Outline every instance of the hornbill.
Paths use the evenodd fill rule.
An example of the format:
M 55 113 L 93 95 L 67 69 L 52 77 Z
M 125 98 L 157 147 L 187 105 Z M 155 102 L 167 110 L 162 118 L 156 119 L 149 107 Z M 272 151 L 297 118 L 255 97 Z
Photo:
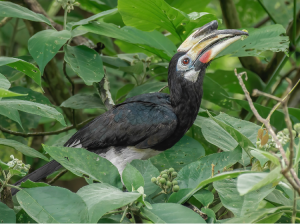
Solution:
M 168 82 L 170 94 L 160 93 L 152 93 L 144 94 L 129 98 L 122 103 L 114 106 L 105 113 L 99 116 L 74 134 L 64 145 L 66 147 L 73 147 L 84 148 L 101 156 L 107 159 L 118 168 L 119 173 L 121 174 L 126 165 L 134 159 L 147 159 L 171 147 L 180 140 L 192 125 L 198 113 L 200 106 L 203 92 L 202 87 L 204 77 L 206 69 L 212 60 L 224 49 L 248 33 L 237 30 L 217 30 L 218 26 L 218 21 L 212 21 L 197 30 L 193 33 L 182 43 L 177 52 L 172 58 L 169 64 L 168 73 Z M 53 160 L 15 183 L 17 185 L 26 180 L 38 181 L 57 170 L 62 166 L 57 162 Z M 13 189 L 11 193 L 15 194 L 17 190 Z

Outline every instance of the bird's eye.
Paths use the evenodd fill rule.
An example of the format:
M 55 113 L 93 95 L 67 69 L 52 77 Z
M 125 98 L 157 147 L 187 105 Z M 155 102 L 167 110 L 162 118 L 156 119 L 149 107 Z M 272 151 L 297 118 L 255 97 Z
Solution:
M 190 60 L 189 58 L 185 58 L 183 59 L 182 60 L 182 64 L 185 65 L 189 64 Z

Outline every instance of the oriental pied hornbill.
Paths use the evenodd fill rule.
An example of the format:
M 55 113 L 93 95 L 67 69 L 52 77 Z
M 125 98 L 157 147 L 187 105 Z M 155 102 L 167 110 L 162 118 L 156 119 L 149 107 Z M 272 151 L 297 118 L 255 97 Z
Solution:
M 249 35 L 245 32 L 237 30 L 217 30 L 218 26 L 217 21 L 212 21 L 197 30 L 186 39 L 178 49 L 178 53 L 174 55 L 170 62 L 168 72 L 168 82 L 170 91 L 170 95 L 163 93 L 152 93 L 136 96 L 128 99 L 122 103 L 114 106 L 113 108 L 98 117 L 76 133 L 63 146 L 83 148 L 100 155 L 114 164 L 118 169 L 121 174 L 126 164 L 130 162 L 134 159 L 146 159 L 155 155 L 171 147 L 180 140 L 192 125 L 198 113 L 200 107 L 203 90 L 202 85 L 206 69 L 210 62 L 224 49 L 234 42 L 240 39 L 242 35 Z M 53 160 L 52 161 L 18 181 L 15 186 L 26 180 L 38 181 L 43 178 L 49 175 L 61 167 L 59 163 Z M 13 189 L 13 195 L 17 191 Z

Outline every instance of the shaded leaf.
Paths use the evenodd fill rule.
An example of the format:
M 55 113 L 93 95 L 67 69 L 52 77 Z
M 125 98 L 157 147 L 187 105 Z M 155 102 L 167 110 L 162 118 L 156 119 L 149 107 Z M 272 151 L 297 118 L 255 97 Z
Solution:
M 32 188 L 41 187 L 45 187 L 50 186 L 49 184 L 41 182 L 32 182 L 32 181 L 28 179 L 29 180 L 25 180 L 27 181 L 21 183 L 20 187 L 23 188 Z
M 19 151 L 25 155 L 32 157 L 37 157 L 43 159 L 47 161 L 49 161 L 49 159 L 45 156 L 36 150 L 25 145 L 17 141 L 9 139 L 0 138 L 0 145 L 5 145 L 13 148 Z
M 212 203 L 214 198 L 214 197 L 213 193 L 207 190 L 203 189 L 201 189 L 201 190 L 197 192 L 197 193 L 193 195 L 194 198 L 200 202 L 203 206 L 208 207 L 208 205 Z
M 11 85 L 10 83 L 5 76 L 0 73 L 0 88 L 5 89 L 9 89 Z
M 94 153 L 90 152 L 85 149 L 78 148 L 56 147 L 43 145 L 44 150 L 48 152 L 53 159 L 54 159 L 77 176 L 82 176 L 86 175 L 95 180 L 101 182 L 108 183 L 112 185 L 120 188 L 122 187 L 121 180 L 119 173 L 116 167 L 109 161 L 105 159 Z
M 66 61 L 71 67 L 83 80 L 86 84 L 87 85 L 91 85 L 95 82 L 100 82 L 104 75 L 103 67 L 101 58 L 98 53 L 94 50 L 89 48 L 88 47 L 83 45 L 72 47 L 68 45 L 65 45 L 64 48 L 65 54 L 65 58 L 64 58 Z
M 3 97 L 8 97 L 21 96 L 25 96 L 25 94 L 19 94 L 2 88 L 0 88 L 0 98 Z
M 148 83 L 135 87 L 127 94 L 126 98 L 128 98 L 139 95 L 146 93 L 157 92 L 162 88 L 168 84 L 165 82 L 151 82 L 149 83 Z
M 179 0 L 166 0 L 167 3 L 171 6 L 185 12 L 185 13 L 189 13 L 194 11 L 196 9 L 199 11 L 203 11 L 204 9 L 210 1 L 211 0 L 204 0 L 200 1 L 196 0 L 183 1 Z
M 128 191 L 132 191 L 136 190 L 140 187 L 144 187 L 144 181 L 143 177 L 139 171 L 134 167 L 130 164 L 128 163 L 122 173 L 122 179 L 125 186 Z
M 60 31 L 53 30 L 51 29 L 47 29 L 49 30 L 44 30 L 37 33 L 30 38 L 28 42 L 28 49 L 30 53 L 38 65 L 41 72 L 41 74 L 43 74 L 46 64 L 56 55 L 59 50 L 71 37 L 71 32 L 66 30 Z
M 124 192 L 108 184 L 104 183 L 100 183 L 98 184 L 92 184 L 84 187 L 80 189 L 77 193 L 86 203 L 88 208 L 89 220 L 91 222 L 96 223 L 105 213 L 110 211 L 124 206 L 138 199 L 142 194 L 131 192 Z
M 9 208 L 7 205 L 1 202 L 0 203 L 0 222 L 3 223 L 16 223 L 16 216 L 14 210 Z
M 84 222 L 88 222 L 88 210 L 86 205 L 82 198 L 76 194 L 66 189 L 57 187 L 50 186 L 48 187 L 41 187 L 30 189 L 23 189 L 17 193 L 17 199 L 22 208 L 29 214 L 31 218 L 40 223 L 69 223 L 73 222 L 77 223 Z
M 81 94 L 79 93 L 69 98 L 61 104 L 61 107 L 65 107 L 75 109 L 79 109 L 96 108 L 105 109 L 105 107 L 102 102 L 100 98 L 94 95 Z

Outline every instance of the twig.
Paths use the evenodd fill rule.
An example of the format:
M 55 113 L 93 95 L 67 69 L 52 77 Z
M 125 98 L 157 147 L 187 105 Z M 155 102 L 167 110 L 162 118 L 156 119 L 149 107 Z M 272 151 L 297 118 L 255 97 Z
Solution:
M 151 198 L 153 199 L 161 195 L 162 194 L 164 194 L 164 192 L 162 191 L 160 192 L 156 195 L 153 197 Z
M 65 169 L 58 174 L 51 180 L 47 183 L 50 185 L 60 178 L 61 177 L 69 171 L 66 169 Z
M 167 85 L 163 87 L 157 92 L 161 92 L 169 86 Z
M 43 132 L 27 133 L 17 132 L 11 131 L 0 126 L 0 131 L 17 136 L 27 137 L 38 136 L 55 135 L 75 128 L 75 126 L 73 125 L 71 126 L 70 126 L 60 130 L 49 132 Z M 82 126 L 86 124 L 95 118 L 93 117 L 94 118 L 87 119 L 87 120 L 80 123 L 76 126 L 78 127 Z
M 121 224 L 123 220 L 124 219 L 126 214 L 129 207 L 130 206 L 126 206 L 126 209 L 125 209 L 120 221 Z
M 7 17 L 3 18 L 0 22 L 0 27 L 2 27 L 13 18 L 11 17 Z
M 294 0 L 293 15 L 293 32 L 292 37 L 293 35 L 292 42 L 293 40 L 293 45 L 296 46 L 296 40 L 297 26 L 296 27 L 297 23 L 296 17 L 297 9 L 297 0 Z
M 270 17 L 268 16 L 264 18 L 256 24 L 255 23 L 254 28 L 259 28 L 260 27 L 270 20 Z
M 273 16 L 272 15 L 264 5 L 261 1 L 262 0 L 258 0 L 259 3 L 265 11 L 269 16 L 270 18 L 274 23 L 274 24 L 278 24 L 277 23 Z
M 18 31 L 17 27 L 18 29 L 19 18 L 17 18 L 14 26 L 10 42 L 9 51 L 9 56 L 13 56 L 14 50 L 13 52 L 14 48 L 14 42 L 16 34 Z
M 133 223 L 136 223 L 133 212 L 130 210 L 130 215 L 131 213 Z
M 280 162 L 282 169 L 282 173 L 284 176 L 298 193 L 299 195 L 300 193 L 300 182 L 295 171 L 292 169 L 290 163 L 294 162 L 292 160 L 289 162 L 286 156 L 286 154 L 281 143 L 279 141 L 277 137 L 268 120 L 261 117 L 254 106 L 253 102 L 247 89 L 242 79 L 242 75 L 247 73 L 245 72 L 244 72 L 237 74 L 237 70 L 235 69 L 234 71 L 239 81 L 239 83 L 243 90 L 248 101 L 250 107 L 257 120 L 264 124 L 267 129 L 276 143 L 277 146 L 286 165 L 289 169 L 286 171 L 284 168 L 282 163 Z M 293 181 L 287 173 L 289 170 L 293 178 Z M 286 96 L 285 98 L 281 100 L 285 102 Z

